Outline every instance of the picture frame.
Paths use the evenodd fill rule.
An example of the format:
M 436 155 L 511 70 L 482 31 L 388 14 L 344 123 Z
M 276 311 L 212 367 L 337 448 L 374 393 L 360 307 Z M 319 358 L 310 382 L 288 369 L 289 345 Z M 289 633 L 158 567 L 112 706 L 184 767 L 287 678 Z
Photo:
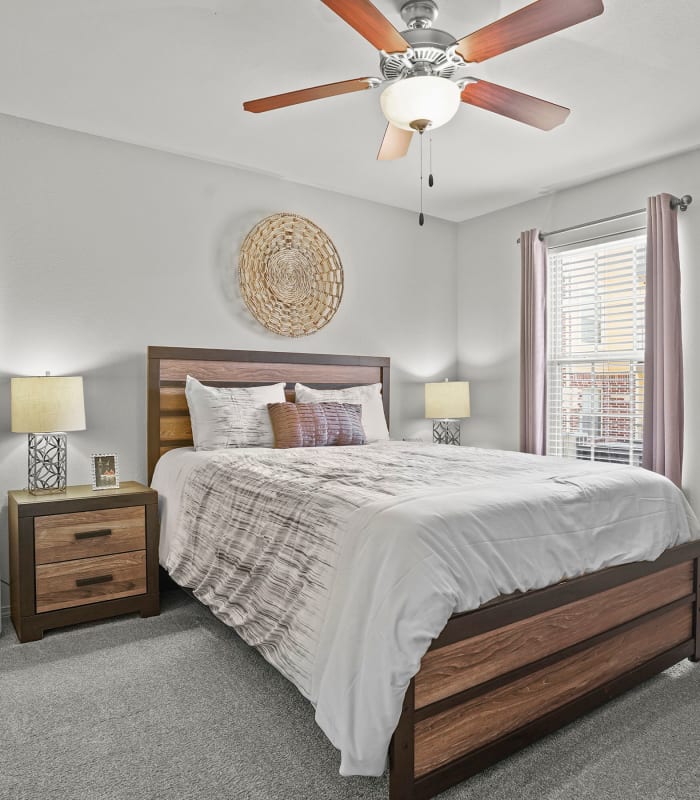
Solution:
M 119 488 L 120 483 L 119 474 L 118 457 L 116 453 L 98 453 L 91 456 L 92 489 L 96 491 L 114 489 Z

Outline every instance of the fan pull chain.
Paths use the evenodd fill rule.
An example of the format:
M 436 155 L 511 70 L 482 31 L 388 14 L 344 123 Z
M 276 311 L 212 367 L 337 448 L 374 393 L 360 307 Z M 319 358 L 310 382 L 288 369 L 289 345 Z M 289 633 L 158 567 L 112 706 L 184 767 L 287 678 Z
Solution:
M 432 131 L 429 136 L 429 173 L 428 184 L 431 189 L 434 185 L 434 179 L 432 171 Z
M 420 202 L 419 225 L 422 226 L 424 225 L 423 201 L 423 132 L 421 129 L 420 134 Z

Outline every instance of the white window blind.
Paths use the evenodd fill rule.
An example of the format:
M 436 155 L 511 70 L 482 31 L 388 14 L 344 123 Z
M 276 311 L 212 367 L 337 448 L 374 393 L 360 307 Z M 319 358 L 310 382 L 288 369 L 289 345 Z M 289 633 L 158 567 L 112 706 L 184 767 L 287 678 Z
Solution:
M 638 465 L 641 461 L 643 418 L 645 310 L 645 272 L 646 236 L 635 234 L 610 239 L 594 245 L 561 247 L 549 252 L 548 267 L 547 454 Z

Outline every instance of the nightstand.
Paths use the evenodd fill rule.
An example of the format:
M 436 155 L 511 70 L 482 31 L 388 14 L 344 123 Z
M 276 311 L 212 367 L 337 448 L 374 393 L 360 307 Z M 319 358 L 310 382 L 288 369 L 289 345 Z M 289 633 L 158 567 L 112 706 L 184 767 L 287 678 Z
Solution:
M 33 495 L 25 491 L 8 492 L 11 616 L 20 642 L 40 640 L 46 630 L 136 612 L 145 617 L 159 614 L 158 569 L 158 497 L 155 491 L 139 483 L 124 481 L 119 489 L 94 491 L 88 486 L 70 486 L 64 494 Z

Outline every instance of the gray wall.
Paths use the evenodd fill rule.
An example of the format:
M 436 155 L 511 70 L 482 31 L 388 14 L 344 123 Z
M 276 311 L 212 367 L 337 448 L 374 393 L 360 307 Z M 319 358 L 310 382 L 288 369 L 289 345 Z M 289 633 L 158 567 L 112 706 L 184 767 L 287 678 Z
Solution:
M 684 486 L 696 510 L 700 510 L 700 419 L 695 411 L 700 405 L 700 315 L 697 310 L 700 292 L 700 150 L 692 152 L 541 198 L 462 223 L 459 232 L 458 301 L 458 372 L 461 377 L 472 381 L 472 416 L 463 429 L 470 444 L 509 449 L 518 449 L 519 415 L 520 252 L 516 242 L 520 231 L 536 227 L 549 231 L 644 207 L 648 196 L 663 192 L 694 195 L 696 202 L 679 219 L 683 290 L 683 319 L 686 412 Z
M 145 354 L 147 345 L 187 346 L 383 355 L 392 357 L 392 436 L 430 436 L 429 423 L 422 419 L 424 380 L 455 375 L 457 225 L 429 218 L 420 230 L 415 214 L 257 174 L 0 116 L 0 480 L 0 576 L 7 582 L 6 490 L 26 486 L 26 436 L 10 433 L 9 376 L 33 374 L 82 374 L 85 380 L 87 431 L 69 434 L 69 483 L 89 482 L 89 453 L 118 452 L 122 479 L 145 480 Z M 326 328 L 312 336 L 293 340 L 268 333 L 249 316 L 236 290 L 237 253 L 247 232 L 262 216 L 288 210 L 311 218 L 328 233 L 339 251 L 345 270 L 345 294 L 338 314 Z
M 269 177 L 6 117 L 0 115 L 0 498 L 0 578 L 8 581 L 5 491 L 26 485 L 26 438 L 9 432 L 9 376 L 32 374 L 82 374 L 85 378 L 88 430 L 69 435 L 69 482 L 88 482 L 90 452 L 117 451 L 123 479 L 145 479 L 145 350 L 148 344 L 386 355 L 392 358 L 392 436 L 430 438 L 429 423 L 422 419 L 424 381 L 456 376 L 472 381 L 472 418 L 463 422 L 463 443 L 516 450 L 518 442 L 519 320 L 519 251 L 514 242 L 521 230 L 537 226 L 550 230 L 641 207 L 648 195 L 664 191 L 695 194 L 698 204 L 681 216 L 686 372 L 686 488 L 695 507 L 700 508 L 700 423 L 693 412 L 700 402 L 700 372 L 695 354 L 700 346 L 700 317 L 694 309 L 700 295 L 700 150 L 539 199 L 457 225 L 429 218 L 421 230 L 414 214 Z M 235 275 L 237 252 L 246 233 L 263 215 L 288 210 L 310 217 L 333 238 L 345 266 L 345 294 L 339 313 L 326 328 L 309 338 L 287 339 L 268 333 L 250 317 L 237 295 Z

